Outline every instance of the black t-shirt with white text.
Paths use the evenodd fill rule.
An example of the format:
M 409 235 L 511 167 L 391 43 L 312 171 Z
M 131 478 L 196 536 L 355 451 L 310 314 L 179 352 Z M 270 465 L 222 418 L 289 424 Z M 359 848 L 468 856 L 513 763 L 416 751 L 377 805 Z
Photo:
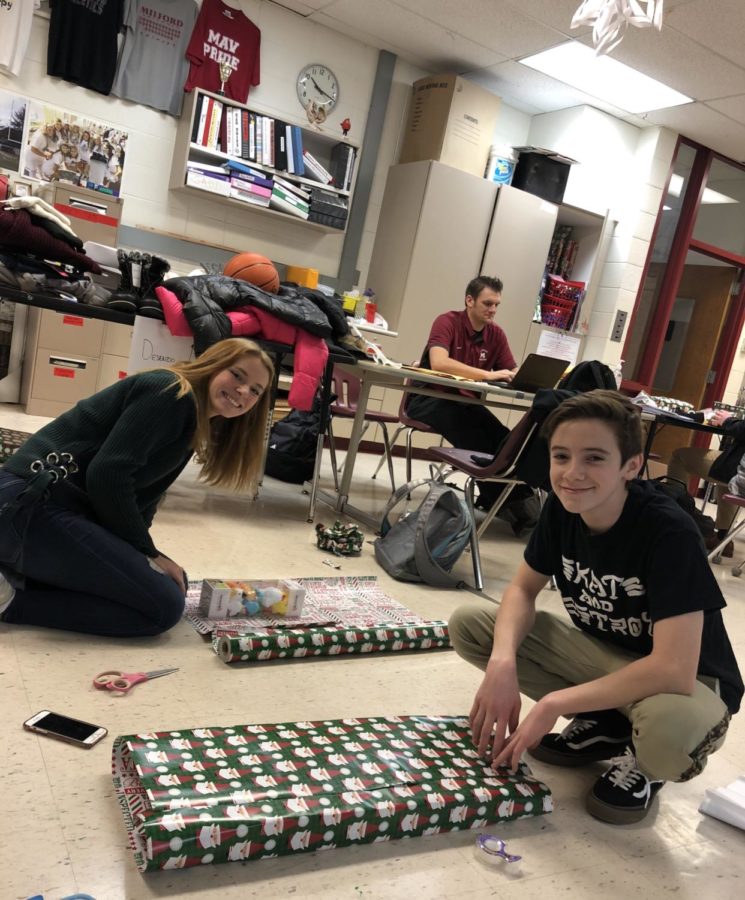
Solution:
M 619 520 L 605 533 L 592 534 L 579 515 L 567 512 L 554 494 L 550 494 L 523 556 L 529 567 L 544 575 L 554 575 L 567 612 L 575 625 L 595 637 L 640 655 L 648 655 L 651 651 L 654 622 L 695 611 L 704 611 L 704 621 L 698 674 L 719 679 L 722 699 L 733 714 L 739 709 L 744 686 L 720 611 L 726 604 L 707 559 L 695 522 L 672 500 L 646 481 L 630 482 L 628 496 Z
M 125 0 L 50 0 L 50 21 L 47 56 L 47 75 L 56 76 L 106 95 L 111 92 L 117 61 L 117 36 L 123 25 Z

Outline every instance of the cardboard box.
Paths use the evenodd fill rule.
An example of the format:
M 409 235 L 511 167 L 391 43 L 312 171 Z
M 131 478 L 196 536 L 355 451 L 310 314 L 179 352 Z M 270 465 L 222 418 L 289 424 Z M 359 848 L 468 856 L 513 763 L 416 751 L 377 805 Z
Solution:
M 243 605 L 243 601 L 260 599 L 261 592 L 271 588 L 282 596 L 271 606 L 265 607 L 256 614 L 297 616 L 301 614 L 306 593 L 305 588 L 295 581 L 287 580 L 269 580 L 259 581 L 237 580 L 211 580 L 207 579 L 203 581 L 198 610 L 199 614 L 208 618 L 223 619 L 238 616 L 244 618 L 251 615 Z
M 434 160 L 480 177 L 484 175 L 501 104 L 501 99 L 478 85 L 454 74 L 428 76 L 414 83 L 412 99 L 399 163 L 427 160 Z

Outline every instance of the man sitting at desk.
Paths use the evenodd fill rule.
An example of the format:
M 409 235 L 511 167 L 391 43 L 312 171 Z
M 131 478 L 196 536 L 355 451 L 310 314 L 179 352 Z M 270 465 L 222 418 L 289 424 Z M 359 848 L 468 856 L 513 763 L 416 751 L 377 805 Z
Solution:
M 691 474 L 716 483 L 715 497 L 717 502 L 716 521 L 716 533 L 707 540 L 707 549 L 711 550 L 720 543 L 732 526 L 738 507 L 733 504 L 721 502 L 721 497 L 729 491 L 728 482 L 737 474 L 738 464 L 745 454 L 745 421 L 732 416 L 730 412 L 720 409 L 706 409 L 693 414 L 691 418 L 725 429 L 727 442 L 721 451 L 691 446 L 678 448 L 672 454 L 667 473 L 669 477 L 687 483 Z M 731 541 L 721 553 L 726 557 L 733 557 L 734 547 Z
M 511 381 L 517 368 L 504 331 L 493 321 L 501 299 L 503 284 L 499 278 L 480 276 L 470 281 L 466 288 L 464 309 L 444 313 L 435 318 L 420 364 L 422 368 L 479 381 Z M 510 431 L 486 407 L 438 397 L 411 395 L 407 403 L 406 411 L 409 416 L 426 424 L 457 448 L 494 454 Z M 533 492 L 517 487 L 510 496 L 511 515 L 506 515 L 517 534 L 532 521 L 520 504 Z M 481 483 L 477 506 L 488 511 L 502 490 L 502 484 Z M 443 388 L 443 393 L 458 393 L 473 397 L 471 391 Z

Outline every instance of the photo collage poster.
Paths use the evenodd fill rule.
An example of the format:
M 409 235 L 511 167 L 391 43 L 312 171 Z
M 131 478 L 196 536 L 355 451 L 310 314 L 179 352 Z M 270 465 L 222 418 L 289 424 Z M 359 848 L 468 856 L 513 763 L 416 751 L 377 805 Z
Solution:
M 81 186 L 119 196 L 128 140 L 128 133 L 88 116 L 79 115 L 32 99 L 28 104 L 27 133 L 23 155 L 22 174 L 28 178 L 49 182 L 58 181 Z
M 28 105 L 28 99 L 0 89 L 0 168 L 16 174 L 20 172 L 20 162 Z

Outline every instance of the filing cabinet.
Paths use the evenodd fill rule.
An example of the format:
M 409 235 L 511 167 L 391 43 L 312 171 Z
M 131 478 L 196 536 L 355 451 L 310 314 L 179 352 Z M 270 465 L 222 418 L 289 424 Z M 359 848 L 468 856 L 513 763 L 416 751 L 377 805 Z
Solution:
M 20 399 L 28 414 L 54 417 L 69 409 L 77 402 L 125 376 L 132 331 L 131 326 L 91 319 L 71 313 L 64 313 L 32 307 L 29 312 Z

